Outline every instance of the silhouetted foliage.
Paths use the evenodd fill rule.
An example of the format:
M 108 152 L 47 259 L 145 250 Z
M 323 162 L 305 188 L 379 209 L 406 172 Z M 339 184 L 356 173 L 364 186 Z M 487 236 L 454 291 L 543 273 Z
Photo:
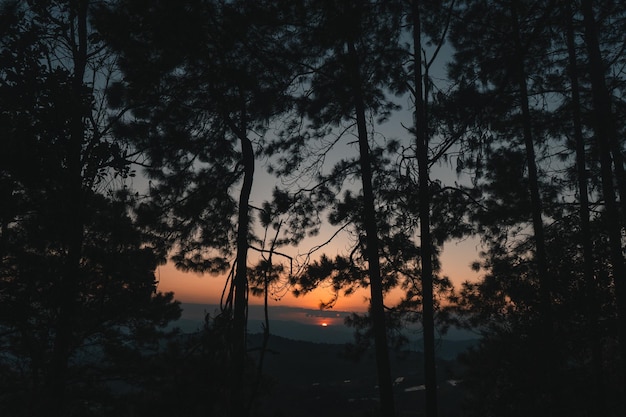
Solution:
M 346 322 L 357 331 L 348 356 L 377 359 L 379 399 L 378 411 L 387 416 L 406 409 L 407 394 L 392 383 L 388 349 L 406 347 L 408 330 L 423 329 L 425 409 L 429 417 L 445 410 L 436 391 L 460 393 L 446 385 L 435 357 L 435 324 L 466 326 L 481 332 L 481 342 L 463 357 L 464 415 L 623 415 L 626 371 L 626 269 L 623 252 L 626 203 L 624 83 L 626 6 L 615 0 L 564 2 L 554 0 L 358 1 L 83 0 L 1 1 L 0 11 L 0 414 L 21 416 L 126 415 L 251 415 L 282 410 L 259 399 L 271 388 L 305 396 L 303 388 L 263 376 L 263 362 L 274 362 L 267 309 L 259 355 L 247 351 L 248 295 L 279 299 L 291 288 L 297 295 L 329 284 L 336 297 L 370 288 L 370 312 L 350 316 Z M 159 294 L 154 270 L 167 259 L 182 270 L 225 276 L 227 280 L 220 312 L 191 335 L 165 329 L 181 312 L 172 294 Z M 483 251 L 471 267 L 483 275 L 455 292 L 438 258 L 446 241 L 479 236 Z M 344 252 L 321 255 L 327 241 L 295 256 L 293 250 L 328 224 L 349 240 Z M 252 201 L 262 158 L 277 182 L 266 202 Z M 384 301 L 391 290 L 404 292 L 396 306 Z M 449 59 L 446 75 L 435 70 L 436 58 Z M 383 136 L 384 123 L 401 132 L 399 139 Z M 457 181 L 435 175 L 446 168 L 459 174 Z M 398 121 L 413 111 L 413 122 Z M 320 305 L 331 308 L 337 297 Z
M 461 2 L 458 11 L 464 17 L 454 22 L 451 37 L 456 51 L 449 75 L 458 82 L 448 108 L 451 122 L 464 131 L 460 171 L 472 172 L 474 191 L 479 188 L 481 197 L 471 215 L 486 246 L 480 267 L 486 275 L 477 283 L 467 283 L 462 291 L 459 307 L 468 309 L 470 322 L 484 331 L 482 348 L 470 355 L 469 377 L 477 388 L 467 408 L 478 415 L 566 414 L 571 415 L 619 414 L 616 397 L 623 382 L 615 383 L 614 370 L 608 371 L 609 358 L 601 351 L 616 343 L 616 305 L 621 305 L 615 292 L 623 274 L 621 248 L 610 255 L 605 244 L 608 235 L 622 228 L 613 219 L 610 197 L 620 176 L 615 173 L 596 175 L 604 164 L 598 152 L 599 136 L 594 133 L 591 115 L 593 87 L 589 83 L 589 65 L 580 36 L 582 15 L 577 4 L 568 9 L 558 2 L 517 2 L 495 4 L 491 2 Z M 608 3 L 594 12 L 619 22 L 624 10 Z M 600 394 L 596 388 L 585 393 L 585 385 L 617 387 Z M 459 107 L 457 103 L 475 103 L 470 112 Z M 604 39 L 610 45 L 613 31 L 607 29 Z M 528 153 L 531 136 L 536 153 L 534 157 Z M 530 163 L 533 159 L 538 173 L 534 181 Z M 573 101 L 573 88 L 577 88 L 577 101 Z M 585 227 L 582 216 L 591 224 Z
M 142 208 L 147 223 L 171 253 L 171 258 L 179 269 L 218 274 L 231 268 L 222 303 L 224 314 L 233 319 L 231 369 L 229 376 L 230 413 L 243 416 L 247 399 L 242 391 L 246 354 L 245 349 L 248 291 L 248 252 L 254 234 L 250 203 L 255 173 L 256 155 L 271 121 L 284 110 L 289 102 L 288 90 L 293 82 L 293 71 L 288 59 L 282 59 L 282 48 L 290 42 L 290 33 L 277 4 L 260 2 L 191 1 L 183 6 L 168 1 L 156 2 L 120 1 L 111 8 L 102 10 L 102 25 L 110 31 L 109 40 L 119 55 L 124 79 L 110 90 L 111 104 L 133 107 L 132 116 L 119 122 L 118 133 L 134 143 L 146 156 L 146 173 L 151 180 L 148 199 Z
M 87 5 L 61 2 L 2 2 L 1 18 L 3 22 L 0 40 L 0 96 L 1 118 L 0 185 L 3 201 L 0 216 L 0 332 L 2 383 L 1 411 L 8 415 L 89 415 L 88 408 L 101 406 L 111 389 L 110 380 L 120 377 L 119 365 L 128 354 L 136 355 L 159 342 L 166 324 L 180 315 L 172 294 L 157 293 L 154 272 L 159 260 L 131 215 L 134 200 L 127 189 L 110 186 L 130 174 L 123 147 L 111 138 L 103 118 L 107 111 L 102 105 L 100 86 L 111 74 L 109 57 L 89 26 Z
M 344 188 L 348 178 L 359 178 L 362 195 L 353 196 L 349 190 L 345 192 L 343 201 L 334 204 L 339 207 L 351 205 L 351 212 L 331 213 L 331 222 L 349 224 L 355 232 L 359 243 L 353 253 L 362 258 L 366 267 L 359 273 L 366 277 L 371 294 L 370 307 L 373 322 L 377 369 L 382 415 L 389 416 L 395 415 L 384 314 L 384 278 L 381 274 L 376 201 L 374 192 L 376 171 L 382 158 L 377 154 L 384 149 L 373 144 L 371 130 L 366 118 L 371 114 L 382 121 L 396 105 L 386 97 L 386 90 L 399 73 L 400 56 L 397 47 L 400 17 L 395 2 L 304 2 L 306 15 L 299 33 L 300 48 L 310 53 L 309 61 L 304 61 L 309 72 L 306 89 L 297 100 L 299 115 L 307 124 L 304 128 L 313 134 L 296 133 L 301 140 L 282 147 L 292 155 L 297 154 L 300 148 L 316 146 L 312 141 L 323 137 L 322 133 L 332 126 L 340 126 L 346 132 L 355 132 L 357 146 L 354 158 L 347 158 L 336 163 L 328 180 L 322 177 L 326 174 L 316 172 L 316 183 L 329 183 L 336 197 Z M 312 158 L 318 158 L 330 148 L 325 148 Z M 303 164 L 315 164 L 314 159 Z M 340 133 L 337 141 L 346 136 Z M 349 269 L 357 271 L 348 265 L 343 265 Z M 307 269 L 313 272 L 314 267 Z

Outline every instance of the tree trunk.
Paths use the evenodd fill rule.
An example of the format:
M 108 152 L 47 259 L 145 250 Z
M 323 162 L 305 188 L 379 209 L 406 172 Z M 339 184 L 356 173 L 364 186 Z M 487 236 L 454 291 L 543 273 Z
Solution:
M 88 2 L 84 0 L 75 3 L 72 7 L 70 16 L 72 23 L 76 25 L 73 53 L 73 77 L 71 94 L 73 107 L 67 153 L 67 194 L 66 231 L 65 242 L 67 249 L 64 275 L 60 279 L 58 291 L 59 297 L 59 310 L 49 368 L 46 379 L 46 386 L 41 414 L 54 417 L 63 415 L 66 404 L 66 394 L 68 363 L 73 347 L 73 321 L 76 314 L 76 307 L 80 274 L 80 264 L 83 242 L 83 232 L 82 209 L 83 204 L 82 175 L 82 147 L 85 137 L 84 119 L 86 110 L 84 104 L 84 87 L 83 80 L 87 63 L 87 18 Z
M 360 81 L 358 57 L 353 43 L 349 42 L 348 47 L 349 58 L 352 65 L 351 71 L 353 83 L 354 103 L 357 123 L 360 158 L 360 167 L 363 191 L 364 220 L 366 231 L 366 254 L 368 261 L 368 271 L 370 280 L 371 300 L 371 315 L 374 332 L 381 415 L 387 417 L 395 417 L 395 410 L 388 349 L 384 305 L 382 279 L 380 269 L 376 215 L 372 182 L 372 172 L 364 103 L 360 86 Z
M 426 417 L 434 417 L 438 416 L 438 395 L 436 369 L 434 312 L 433 279 L 433 266 L 432 262 L 434 254 L 430 229 L 429 146 L 427 112 L 425 98 L 426 88 L 422 88 L 421 29 L 419 1 L 413 0 L 412 4 L 413 30 L 413 44 L 415 105 L 414 120 L 415 125 L 419 183 L 418 187 L 419 205 L 421 260 L 422 278 L 422 299 L 423 313 L 422 320 L 424 347 L 424 357 L 426 400 Z
M 552 294 L 552 278 L 548 269 L 545 242 L 544 224 L 542 218 L 542 203 L 540 195 L 533 134 L 528 95 L 527 79 L 524 61 L 524 49 L 522 45 L 518 16 L 515 3 L 512 8 L 512 19 L 515 48 L 514 64 L 515 80 L 519 89 L 520 104 L 522 113 L 523 133 L 527 164 L 529 188 L 532 210 L 532 221 L 535 246 L 535 260 L 539 282 L 539 307 L 541 319 L 540 330 L 542 341 L 542 351 L 538 363 L 538 374 L 541 378 L 543 396 L 542 401 L 542 414 L 551 415 L 556 393 L 553 370 L 556 358 L 554 350 L 553 335 Z
M 233 280 L 234 290 L 234 299 L 232 337 L 233 352 L 231 382 L 231 398 L 230 408 L 232 416 L 244 416 L 247 410 L 245 398 L 244 376 L 245 366 L 247 358 L 246 349 L 247 323 L 248 295 L 247 265 L 248 237 L 250 223 L 249 206 L 249 201 L 252 188 L 255 165 L 253 144 L 245 134 L 246 129 L 239 129 L 238 134 L 242 149 L 242 161 L 244 169 L 244 178 L 239 198 L 237 244 L 236 268 Z
M 612 112 L 610 95 L 606 85 L 604 66 L 600 50 L 592 0 L 583 0 L 581 4 L 585 28 L 585 41 L 589 58 L 589 65 L 592 88 L 592 98 L 594 109 L 594 129 L 599 146 L 603 195 L 605 203 L 609 241 L 618 314 L 619 340 L 622 359 L 622 375 L 626 382 L 626 270 L 623 256 L 621 238 L 622 224 L 613 184 L 613 180 L 616 176 L 620 187 L 620 194 L 622 206 L 626 205 L 626 192 L 624 192 L 623 163 L 617 140 L 617 133 Z
M 586 165 L 586 152 L 582 129 L 582 123 L 578 69 L 571 6 L 568 2 L 563 2 L 563 9 L 567 27 L 566 31 L 568 55 L 568 71 L 571 85 L 572 105 L 572 114 L 576 147 L 576 161 L 578 178 L 580 229 L 580 237 L 583 249 L 583 269 L 587 295 L 587 307 L 589 334 L 592 356 L 592 372 L 593 378 L 591 403 L 589 413 L 598 413 L 598 415 L 606 415 L 606 400 L 604 394 L 604 383 L 602 365 L 602 345 L 599 332 L 599 309 L 597 297 L 597 284 L 594 276 L 593 255 L 593 248 L 590 224 L 590 217 L 588 191 L 588 175 Z

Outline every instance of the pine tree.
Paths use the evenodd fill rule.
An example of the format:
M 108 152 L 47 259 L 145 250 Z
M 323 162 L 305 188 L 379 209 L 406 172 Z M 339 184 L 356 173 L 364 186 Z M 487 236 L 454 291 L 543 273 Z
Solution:
M 157 235 L 165 239 L 177 267 L 198 272 L 223 273 L 229 269 L 229 257 L 234 256 L 222 302 L 222 312 L 231 324 L 230 342 L 232 371 L 228 377 L 228 400 L 223 409 L 233 415 L 246 415 L 248 383 L 245 379 L 248 288 L 248 252 L 253 234 L 250 198 L 254 180 L 256 154 L 271 120 L 284 109 L 293 74 L 289 62 L 276 59 L 289 36 L 281 22 L 280 10 L 272 3 L 192 1 L 184 7 L 166 1 L 162 2 L 121 2 L 109 13 L 103 12 L 103 25 L 111 30 L 110 41 L 120 54 L 126 81 L 116 85 L 109 91 L 116 106 L 133 106 L 133 118 L 120 123 L 118 134 L 131 140 L 147 157 L 146 173 L 151 179 L 150 200 L 144 206 L 143 213 Z M 235 199 L 233 195 L 238 187 L 240 195 Z
M 315 147 L 314 139 L 323 140 L 333 127 L 343 132 L 353 132 L 358 146 L 355 158 L 349 157 L 339 161 L 329 173 L 319 173 L 310 198 L 321 198 L 331 203 L 331 223 L 358 225 L 359 242 L 350 260 L 340 256 L 333 260 L 325 257 L 307 267 L 299 285 L 304 289 L 310 288 L 340 269 L 353 271 L 336 282 L 336 287 L 353 288 L 354 282 L 348 283 L 350 276 L 358 283 L 366 279 L 371 293 L 370 313 L 373 329 L 382 414 L 392 416 L 395 412 L 389 360 L 384 301 L 385 284 L 380 265 L 381 247 L 379 229 L 380 215 L 377 210 L 379 196 L 374 194 L 379 168 L 376 164 L 378 150 L 372 147 L 372 131 L 368 124 L 368 115 L 383 119 L 394 106 L 386 97 L 388 86 L 396 81 L 395 76 L 399 70 L 399 50 L 394 48 L 397 43 L 399 15 L 393 2 L 337 2 L 311 1 L 302 3 L 301 25 L 298 35 L 301 49 L 310 52 L 300 62 L 303 74 L 310 73 L 304 82 L 304 94 L 297 100 L 299 117 L 308 123 L 306 135 L 301 133 L 291 134 L 292 141 L 274 147 L 288 153 L 284 159 L 293 159 L 299 163 L 287 165 L 279 174 L 290 174 L 309 165 L 315 167 L 317 154 L 308 159 L 302 159 L 302 150 Z M 361 195 L 356 196 L 344 187 L 346 178 L 360 178 Z M 353 261 L 358 250 L 359 258 L 366 261 L 366 271 L 359 270 Z M 345 190 L 343 202 L 336 202 L 334 195 Z M 317 203 L 307 204 L 312 209 L 319 207 Z M 339 132 L 339 140 L 347 135 Z M 322 155 L 328 154 L 329 150 L 324 150 Z
M 532 333 L 539 357 L 533 373 L 542 386 L 536 396 L 535 412 L 551 414 L 554 401 L 558 401 L 554 372 L 558 365 L 554 342 L 553 300 L 554 296 L 554 272 L 549 267 L 544 217 L 549 215 L 553 191 L 545 187 L 539 162 L 544 158 L 540 153 L 551 145 L 545 126 L 540 123 L 545 117 L 546 110 L 536 98 L 541 96 L 542 65 L 549 65 L 548 53 L 550 38 L 545 26 L 550 20 L 554 9 L 550 3 L 542 6 L 529 2 L 496 3 L 486 1 L 461 3 L 456 12 L 465 18 L 453 21 L 451 40 L 455 49 L 455 61 L 451 66 L 451 76 L 459 84 L 457 99 L 470 98 L 479 103 L 469 125 L 459 127 L 468 131 L 466 146 L 474 154 L 463 156 L 467 166 L 476 169 L 475 183 L 479 184 L 481 172 L 487 173 L 488 181 L 482 190 L 484 197 L 493 198 L 487 207 L 479 209 L 481 222 L 493 225 L 483 230 L 491 234 L 489 244 L 492 248 L 490 257 L 508 256 L 508 241 L 520 236 L 518 233 L 528 227 L 532 230 L 532 261 L 535 265 L 533 281 L 537 288 L 535 304 L 535 329 L 527 329 Z M 522 238 L 524 250 L 529 250 L 529 242 Z
M 4 23 L 0 39 L 0 83 L 2 106 L 2 193 L 8 203 L 0 218 L 2 319 L 3 370 L 14 387 L 2 407 L 17 415 L 65 415 L 88 397 L 87 363 L 83 359 L 89 349 L 101 351 L 102 365 L 92 367 L 92 375 L 112 371 L 106 367 L 118 359 L 107 351 L 135 339 L 140 331 L 158 333 L 160 327 L 178 316 L 179 310 L 171 295 L 156 293 L 154 273 L 159 257 L 146 242 L 145 237 L 129 214 L 134 205 L 129 191 L 106 184 L 130 175 L 127 151 L 111 137 L 102 98 L 101 84 L 112 78 L 110 54 L 99 40 L 90 20 L 90 5 L 86 2 L 50 2 L 31 4 L 4 1 L 1 18 Z M 19 367 L 26 371 L 21 377 Z

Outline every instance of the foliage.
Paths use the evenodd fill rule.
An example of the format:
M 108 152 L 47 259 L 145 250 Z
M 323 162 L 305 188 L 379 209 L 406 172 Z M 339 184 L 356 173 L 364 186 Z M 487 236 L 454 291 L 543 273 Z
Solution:
M 220 273 L 229 267 L 228 258 L 233 254 L 236 231 L 237 202 L 231 192 L 239 186 L 244 174 L 239 142 L 242 135 L 250 135 L 256 146 L 260 146 L 269 120 L 285 106 L 285 89 L 288 85 L 288 68 L 284 62 L 267 61 L 273 50 L 285 34 L 272 31 L 271 11 L 260 6 L 195 1 L 184 7 L 168 2 L 121 2 L 109 11 L 101 10 L 102 25 L 108 30 L 109 41 L 120 54 L 120 64 L 125 75 L 123 80 L 113 85 L 109 91 L 110 104 L 116 107 L 132 106 L 132 116 L 122 120 L 116 126 L 118 136 L 127 138 L 146 155 L 146 173 L 150 179 L 150 199 L 140 208 L 145 224 L 155 229 L 159 239 L 174 250 L 173 259 L 180 269 Z
M 578 178 L 582 169 L 575 164 L 576 153 L 574 111 L 580 115 L 584 174 L 586 168 L 596 173 L 599 166 L 598 137 L 593 135 L 593 107 L 583 46 L 576 37 L 574 47 L 580 62 L 576 68 L 581 76 L 574 81 L 580 88 L 580 103 L 572 102 L 572 86 L 564 26 L 570 19 L 576 34 L 581 32 L 578 8 L 570 16 L 558 2 L 513 2 L 509 3 L 461 2 L 458 10 L 465 18 L 453 22 L 451 36 L 455 49 L 455 58 L 450 67 L 450 75 L 457 83 L 457 88 L 449 98 L 450 130 L 463 132 L 460 172 L 473 173 L 473 190 L 480 190 L 480 202 L 469 212 L 485 245 L 481 263 L 474 265 L 485 274 L 479 282 L 464 284 L 457 307 L 472 326 L 476 326 L 483 331 L 483 345 L 468 356 L 468 380 L 474 382 L 468 409 L 479 415 L 546 413 L 549 406 L 553 412 L 575 415 L 617 413 L 615 398 L 622 384 L 616 382 L 605 349 L 615 343 L 618 319 L 614 286 L 621 278 L 605 243 L 611 229 L 607 206 L 601 202 L 605 191 L 595 175 L 588 176 L 589 199 L 581 200 Z M 538 173 L 538 192 L 541 205 L 547 270 L 543 275 L 537 265 L 538 254 L 536 221 L 531 219 L 533 198 L 530 192 L 529 157 L 521 141 L 529 135 L 524 129 L 524 117 L 532 128 Z M 540 329 L 545 327 L 545 282 L 550 282 L 549 297 L 553 323 L 548 334 Z M 580 204 L 589 204 L 591 229 L 586 236 L 582 230 Z M 525 70 L 524 78 L 529 100 L 527 116 L 523 114 L 520 66 Z M 552 381 L 545 382 L 538 363 L 549 363 Z M 593 259 L 583 253 L 583 240 L 592 243 Z M 590 377 L 598 389 L 583 393 Z M 606 4 L 616 20 L 623 13 Z M 457 105 L 475 102 L 471 112 Z M 585 265 L 590 265 L 593 277 L 585 277 Z M 538 382 L 552 394 L 537 392 Z M 613 36 L 607 30 L 604 47 Z M 615 49 L 609 48 L 604 50 L 609 57 Z M 551 349 L 550 362 L 544 361 Z M 515 22 L 519 41 L 516 45 Z
M 363 353 L 377 337 L 377 351 L 403 344 L 405 329 L 422 321 L 430 297 L 429 270 L 422 256 L 433 261 L 434 308 L 440 321 L 481 330 L 481 344 L 466 355 L 467 415 L 619 414 L 624 350 L 623 250 L 625 178 L 623 173 L 625 5 L 613 0 L 572 2 L 502 1 L 211 1 L 59 1 L 1 1 L 0 8 L 0 353 L 1 409 L 12 414 L 93 415 L 223 414 L 235 409 L 251 412 L 258 376 L 245 351 L 245 313 L 249 294 L 279 299 L 290 288 L 298 295 L 329 283 L 336 297 L 321 303 L 324 309 L 360 288 L 373 288 L 371 312 L 347 320 L 357 331 L 351 354 Z M 168 258 L 181 270 L 229 276 L 224 302 L 230 306 L 196 335 L 173 335 L 163 329 L 181 313 L 172 295 L 158 293 L 153 270 Z M 455 292 L 438 259 L 444 242 L 479 236 L 484 250 L 472 267 L 483 275 Z M 321 254 L 327 241 L 297 256 L 290 250 L 329 225 L 349 240 L 345 251 Z M 254 165 L 263 159 L 277 182 L 268 200 L 255 207 L 250 194 L 260 175 Z M 437 164 L 457 171 L 457 181 L 429 177 Z M 434 63 L 446 50 L 450 53 L 446 74 L 436 74 Z M 397 306 L 381 301 L 392 289 L 404 293 Z M 382 136 L 384 125 L 403 128 L 400 139 Z M 406 111 L 415 111 L 414 125 L 407 128 L 398 119 Z M 184 409 L 165 398 L 174 393 L 184 400 Z
M 28 415 L 73 413 L 83 401 L 95 401 L 109 389 L 107 380 L 120 376 L 119 361 L 131 350 L 135 355 L 158 342 L 166 324 L 179 317 L 180 311 L 171 294 L 157 293 L 154 272 L 159 260 L 132 217 L 133 197 L 126 188 L 114 189 L 111 184 L 130 175 L 124 147 L 110 136 L 104 115 L 109 114 L 101 103 L 102 93 L 98 83 L 105 83 L 112 76 L 109 57 L 93 32 L 88 49 L 73 31 L 87 22 L 78 18 L 75 6 L 58 1 L 33 4 L 3 1 L 1 18 L 4 23 L 0 39 L 0 96 L 2 140 L 0 180 L 3 203 L 0 215 L 0 318 L 1 369 L 3 385 L 2 410 L 13 415 Z M 83 46 L 91 61 L 80 64 L 79 51 Z M 78 73 L 93 77 L 90 81 L 84 81 Z M 60 397 L 50 400 L 58 392 Z

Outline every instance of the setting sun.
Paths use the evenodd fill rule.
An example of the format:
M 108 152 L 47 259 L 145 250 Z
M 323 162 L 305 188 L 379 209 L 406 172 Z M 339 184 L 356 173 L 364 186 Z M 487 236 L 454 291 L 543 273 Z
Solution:
M 321 324 L 322 327 L 326 327 L 329 325 L 325 322 L 324 322 L 322 323 Z

